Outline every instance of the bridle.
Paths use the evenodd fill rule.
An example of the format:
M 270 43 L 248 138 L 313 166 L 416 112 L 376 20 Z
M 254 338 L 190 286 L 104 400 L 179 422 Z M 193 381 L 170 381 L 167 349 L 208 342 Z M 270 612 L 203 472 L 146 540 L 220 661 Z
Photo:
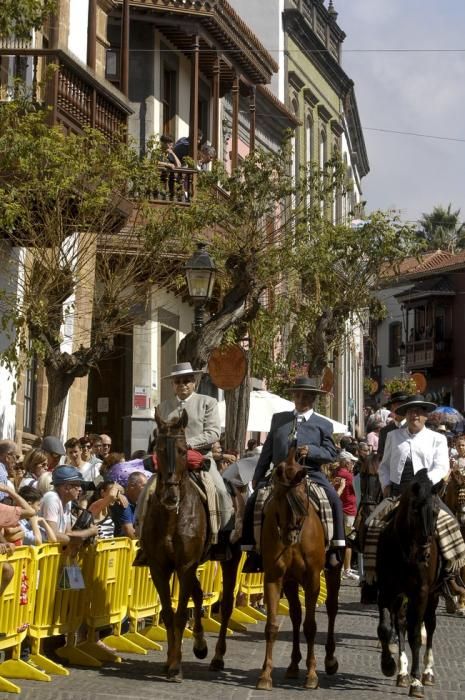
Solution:
M 176 473 L 176 462 L 177 458 L 176 447 L 178 441 L 186 439 L 184 433 L 178 433 L 170 435 L 160 435 L 159 440 L 165 440 L 166 473 L 167 477 L 165 479 L 162 472 L 159 468 L 158 475 L 161 485 L 170 489 L 177 489 L 176 498 L 172 504 L 168 504 L 161 498 L 159 493 L 157 497 L 160 503 L 168 510 L 175 510 L 178 514 L 181 498 L 179 490 L 182 479 L 182 472 L 178 479 L 173 478 Z

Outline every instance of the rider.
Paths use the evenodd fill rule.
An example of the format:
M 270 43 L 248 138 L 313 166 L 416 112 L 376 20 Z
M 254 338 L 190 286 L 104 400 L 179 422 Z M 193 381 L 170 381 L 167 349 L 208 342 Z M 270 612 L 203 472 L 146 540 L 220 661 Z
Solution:
M 379 534 L 385 525 L 387 515 L 395 508 L 404 489 L 418 471 L 425 468 L 433 484 L 439 484 L 449 473 L 449 460 L 447 442 L 444 436 L 425 427 L 428 415 L 437 405 L 427 401 L 418 393 L 396 408 L 397 415 L 406 418 L 406 425 L 388 434 L 383 458 L 379 468 L 379 477 L 383 493 L 384 499 L 367 520 L 367 530 L 364 556 L 365 562 L 365 576 L 368 584 L 373 584 L 375 577 L 376 551 Z M 449 509 L 438 499 L 440 508 L 436 528 L 439 546 L 443 559 L 443 573 L 444 587 L 446 595 L 465 593 L 456 579 L 457 574 L 465 564 L 465 546 L 458 524 Z
M 291 393 L 295 404 L 295 410 L 275 414 L 272 419 L 271 426 L 256 467 L 252 484 L 255 491 L 261 484 L 271 464 L 277 465 L 287 458 L 289 449 L 295 439 L 298 452 L 298 461 L 305 465 L 310 479 L 323 488 L 329 500 L 333 514 L 334 526 L 334 536 L 328 556 L 328 564 L 334 567 L 343 561 L 345 542 L 344 520 L 341 502 L 335 490 L 321 470 L 321 464 L 333 462 L 338 454 L 332 436 L 332 424 L 323 417 L 315 414 L 313 407 L 317 395 L 327 393 L 316 386 L 312 380 L 304 375 L 295 379 L 294 385 L 290 386 L 287 391 Z M 244 549 L 250 549 L 253 544 L 253 514 L 256 498 L 255 493 L 247 502 L 242 543 Z M 243 570 L 256 570 L 256 559 L 251 552 Z

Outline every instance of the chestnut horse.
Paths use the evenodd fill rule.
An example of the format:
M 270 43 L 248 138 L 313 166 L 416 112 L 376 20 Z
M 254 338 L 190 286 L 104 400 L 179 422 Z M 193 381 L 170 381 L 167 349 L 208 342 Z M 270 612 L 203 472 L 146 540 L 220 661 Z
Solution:
M 166 668 L 168 681 L 182 681 L 182 639 L 188 616 L 188 601 L 192 597 L 194 604 L 194 653 L 197 658 L 206 658 L 208 651 L 202 624 L 203 593 L 196 573 L 198 565 L 205 559 L 208 531 L 207 513 L 199 491 L 189 475 L 187 464 L 187 447 L 184 430 L 189 419 L 185 410 L 179 418 L 164 423 L 156 410 L 155 417 L 158 428 L 156 451 L 158 465 L 156 488 L 147 508 L 142 530 L 141 543 L 148 560 L 152 578 L 160 599 L 162 619 L 166 627 L 168 644 Z M 221 626 L 214 656 L 210 668 L 218 671 L 224 667 L 227 627 L 233 608 L 236 577 L 241 553 L 237 546 L 231 559 L 221 563 L 223 574 L 223 592 L 221 606 Z M 170 580 L 174 572 L 179 580 L 179 600 L 176 612 L 172 608 Z
M 458 469 L 452 469 L 444 495 L 444 501 L 456 518 L 460 527 L 462 535 L 465 540 L 465 474 L 461 473 Z M 459 596 L 457 608 L 453 611 L 465 617 L 465 596 Z M 460 573 L 462 581 L 465 580 L 465 566 Z
M 293 644 L 290 664 L 286 673 L 286 678 L 297 678 L 299 673 L 299 663 L 302 658 L 299 644 L 302 610 L 299 595 L 299 583 L 303 588 L 305 596 L 305 618 L 303 628 L 307 643 L 307 671 L 304 687 L 310 689 L 319 687 L 314 650 L 316 631 L 315 609 L 320 589 L 320 574 L 325 564 L 325 543 L 323 527 L 319 517 L 309 499 L 305 468 L 295 461 L 295 449 L 291 448 L 286 461 L 276 467 L 273 478 L 273 488 L 265 507 L 261 542 L 264 570 L 264 595 L 267 608 L 267 620 L 265 629 L 266 645 L 265 659 L 256 689 L 272 690 L 272 655 L 273 645 L 278 632 L 277 613 L 282 589 L 288 600 L 293 632 Z M 338 595 L 340 586 L 341 566 L 325 573 L 327 585 L 327 599 L 328 631 L 326 645 L 325 669 L 328 674 L 334 674 L 338 667 L 335 651 L 334 625 L 338 609 Z
M 393 622 L 398 636 L 399 656 L 399 666 L 397 678 L 397 687 L 410 687 L 409 696 L 419 698 L 424 697 L 424 685 L 434 685 L 432 641 L 436 625 L 436 611 L 440 591 L 438 583 L 439 555 L 435 532 L 437 513 L 434 503 L 433 483 L 428 478 L 426 469 L 421 469 L 402 495 L 398 506 L 388 523 L 380 534 L 377 552 L 377 569 L 379 618 L 378 635 L 381 645 L 381 668 L 384 676 L 393 676 L 396 672 L 396 662 L 390 650 Z M 419 657 L 421 646 L 421 629 L 423 621 L 427 632 L 426 649 L 424 658 L 425 670 L 420 678 Z M 405 651 L 405 636 L 406 630 L 412 654 L 412 668 L 409 676 L 407 657 Z

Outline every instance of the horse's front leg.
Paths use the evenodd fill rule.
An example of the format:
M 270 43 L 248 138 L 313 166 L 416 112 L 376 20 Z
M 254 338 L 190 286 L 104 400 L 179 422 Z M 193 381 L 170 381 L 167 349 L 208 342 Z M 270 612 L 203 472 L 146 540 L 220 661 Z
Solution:
M 338 662 L 335 653 L 336 646 L 334 630 L 335 630 L 335 623 L 338 611 L 338 605 L 339 593 L 341 582 L 341 573 L 342 563 L 340 566 L 331 568 L 325 571 L 325 575 L 327 590 L 326 608 L 328 620 L 328 629 L 325 647 L 325 670 L 327 674 L 332 675 L 336 673 L 338 669 Z
M 196 577 L 196 565 L 195 565 L 186 570 L 177 572 L 179 581 L 179 595 L 178 606 L 174 616 L 174 647 L 171 662 L 168 668 L 168 679 L 179 683 L 182 679 L 182 671 L 181 667 L 182 653 L 182 640 L 188 617 L 188 603 L 194 589 Z
M 302 658 L 300 650 L 300 631 L 302 620 L 302 608 L 298 594 L 299 584 L 293 580 L 288 580 L 284 582 L 284 592 L 289 603 L 289 612 L 292 624 L 292 634 L 293 642 L 291 658 L 291 663 L 287 669 L 285 677 L 289 679 L 293 679 L 298 678 L 299 672 L 299 664 Z
M 274 643 L 279 629 L 277 622 L 278 607 L 280 599 L 282 587 L 282 575 L 274 577 L 270 582 L 265 572 L 264 593 L 264 598 L 267 611 L 267 620 L 265 628 L 266 649 L 265 658 L 262 669 L 256 688 L 260 690 L 272 690 L 272 678 L 271 676 L 273 667 L 272 660 L 272 655 Z
M 392 628 L 390 608 L 391 603 L 389 595 L 384 586 L 380 583 L 378 598 L 379 620 L 377 630 L 378 637 L 381 644 L 381 669 L 384 676 L 391 677 L 396 673 L 396 662 L 391 652 L 390 645 L 392 634 Z
M 308 571 L 308 578 L 305 588 L 305 616 L 303 628 L 307 643 L 307 657 L 306 661 L 307 669 L 307 673 L 304 685 L 305 689 L 318 689 L 319 681 L 316 669 L 316 662 L 314 650 L 315 639 L 317 626 L 316 627 L 315 610 L 319 592 L 320 584 L 319 578 L 320 574 L 319 569 L 312 572 Z M 337 661 L 333 655 L 335 644 L 330 655 L 333 660 L 330 668 L 335 670 L 327 671 L 329 673 L 334 673 L 337 669 Z M 334 644 L 334 621 L 337 610 L 337 607 L 332 621 L 333 639 L 331 643 Z M 328 613 L 328 638 L 330 635 L 330 616 Z
M 194 621 L 193 634 L 194 638 L 193 651 L 197 659 L 204 659 L 208 654 L 208 647 L 204 635 L 204 631 L 202 623 L 203 592 L 199 581 L 196 574 L 193 586 L 192 593 L 192 597 L 194 604 Z
M 161 606 L 161 617 L 166 629 L 167 639 L 167 652 L 166 669 L 167 671 L 173 661 L 174 643 L 174 612 L 172 606 L 171 592 L 170 585 L 171 571 L 161 571 L 161 567 L 150 567 L 151 576 L 159 597 Z
M 221 625 L 215 650 L 214 656 L 210 664 L 210 671 L 219 671 L 224 669 L 224 657 L 226 653 L 226 640 L 228 625 L 234 606 L 234 594 L 236 583 L 238 566 L 241 558 L 241 552 L 237 546 L 234 551 L 233 557 L 229 560 L 221 562 L 223 582 L 223 588 L 221 604 Z
M 423 685 L 431 686 L 435 684 L 434 667 L 434 660 L 432 646 L 434 633 L 436 628 L 436 610 L 438 602 L 438 598 L 435 594 L 430 596 L 425 614 L 424 621 L 427 634 L 426 644 L 426 648 L 424 656 L 424 669 L 422 677 L 422 681 Z
M 409 697 L 424 698 L 424 688 L 420 676 L 420 660 L 421 638 L 421 627 L 425 612 L 425 604 L 424 600 L 426 592 L 420 588 L 419 595 L 419 599 L 414 606 L 410 601 L 407 608 L 407 623 L 408 639 L 411 650 L 412 659 L 411 678 L 411 683 L 409 693 Z
M 409 687 L 410 679 L 408 668 L 408 658 L 405 651 L 406 619 L 406 602 L 400 595 L 393 607 L 393 615 L 392 615 L 398 640 L 399 662 L 399 668 L 396 682 L 397 686 L 405 688 Z

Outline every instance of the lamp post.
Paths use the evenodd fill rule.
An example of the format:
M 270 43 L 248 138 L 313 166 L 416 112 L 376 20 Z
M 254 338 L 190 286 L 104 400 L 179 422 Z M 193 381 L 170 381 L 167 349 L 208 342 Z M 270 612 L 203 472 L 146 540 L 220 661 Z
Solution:
M 401 379 L 404 379 L 406 374 L 406 346 L 404 342 L 402 342 L 399 347 L 400 370 L 400 375 Z
M 190 297 L 195 305 L 194 328 L 197 332 L 202 328 L 204 320 L 204 310 L 206 302 L 211 298 L 213 291 L 216 269 L 214 262 L 208 253 L 206 242 L 199 242 L 197 245 L 197 250 L 185 264 L 185 271 L 188 287 Z

